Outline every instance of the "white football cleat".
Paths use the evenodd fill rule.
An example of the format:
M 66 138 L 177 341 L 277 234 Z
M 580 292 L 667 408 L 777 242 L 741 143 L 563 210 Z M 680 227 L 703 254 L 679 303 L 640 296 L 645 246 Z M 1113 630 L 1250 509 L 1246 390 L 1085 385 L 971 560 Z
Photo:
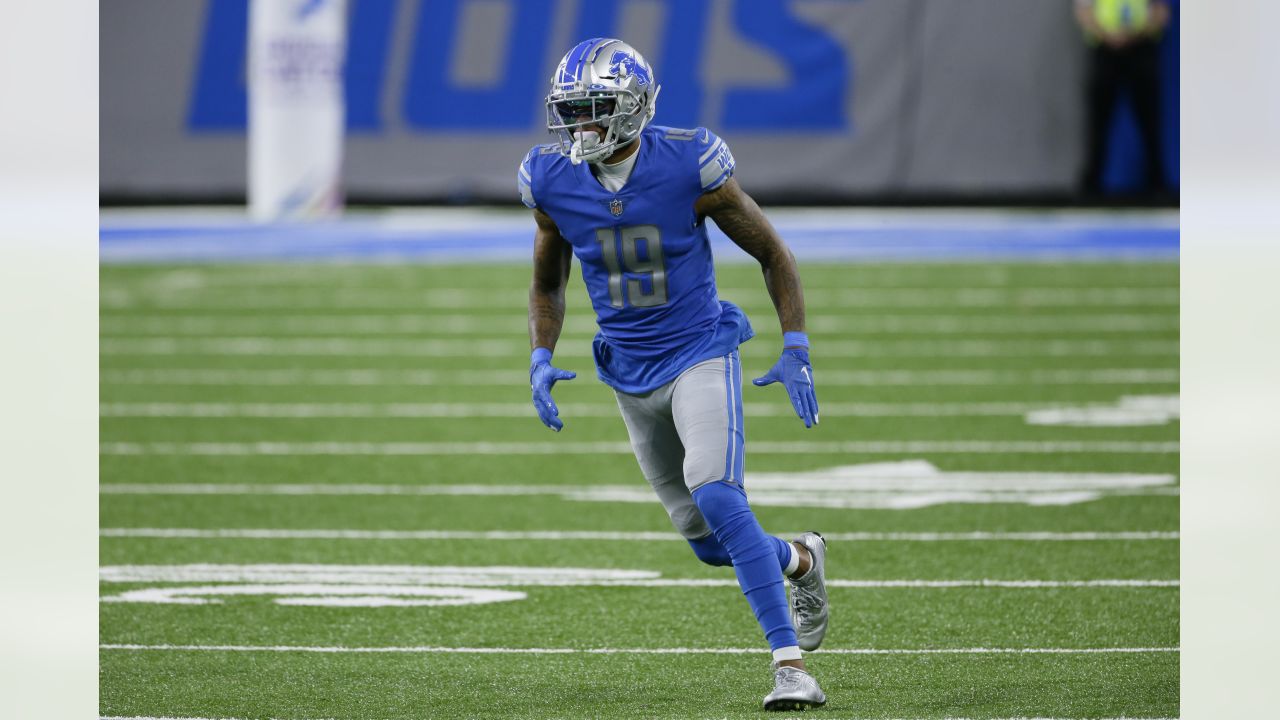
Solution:
M 764 709 L 770 711 L 802 711 L 812 707 L 819 707 L 825 704 L 827 698 L 814 678 L 806 672 L 797 668 L 788 666 L 777 666 L 775 670 L 775 689 L 763 699 Z

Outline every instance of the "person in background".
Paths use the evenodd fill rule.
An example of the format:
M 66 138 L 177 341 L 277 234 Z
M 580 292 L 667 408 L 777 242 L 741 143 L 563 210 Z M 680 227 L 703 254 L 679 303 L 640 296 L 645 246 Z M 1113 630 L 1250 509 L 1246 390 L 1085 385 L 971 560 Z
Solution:
M 1108 130 L 1121 91 L 1128 87 L 1144 148 L 1145 164 L 1144 189 L 1156 192 L 1164 191 L 1165 176 L 1161 145 L 1159 113 L 1159 40 L 1169 20 L 1170 10 L 1167 0 L 1075 0 L 1075 15 L 1092 47 L 1088 73 L 1086 140 L 1087 155 L 1080 181 L 1080 190 L 1087 196 L 1101 195 Z

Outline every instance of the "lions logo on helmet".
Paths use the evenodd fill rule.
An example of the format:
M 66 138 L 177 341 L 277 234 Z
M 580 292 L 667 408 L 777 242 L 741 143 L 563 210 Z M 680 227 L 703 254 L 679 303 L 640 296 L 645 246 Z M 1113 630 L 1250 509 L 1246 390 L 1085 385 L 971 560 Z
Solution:
M 625 42 L 610 38 L 594 38 L 579 43 L 563 57 L 552 77 L 550 90 L 546 99 L 549 131 L 559 136 L 560 152 L 576 164 L 584 161 L 594 163 L 605 159 L 618 149 L 635 140 L 654 115 L 659 87 L 655 81 L 652 70 L 641 54 Z
M 636 63 L 635 56 L 624 51 L 615 51 L 610 62 L 610 69 L 617 77 L 622 78 L 634 74 L 640 86 L 648 85 L 651 79 L 647 68 Z

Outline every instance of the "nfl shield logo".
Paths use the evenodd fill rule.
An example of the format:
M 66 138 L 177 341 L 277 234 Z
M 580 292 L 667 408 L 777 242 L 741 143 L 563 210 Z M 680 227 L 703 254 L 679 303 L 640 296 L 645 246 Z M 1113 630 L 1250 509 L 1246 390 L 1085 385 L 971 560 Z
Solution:
M 610 201 L 609 208 L 612 215 L 616 217 L 621 215 L 623 212 L 623 204 L 621 200 L 616 198 Z

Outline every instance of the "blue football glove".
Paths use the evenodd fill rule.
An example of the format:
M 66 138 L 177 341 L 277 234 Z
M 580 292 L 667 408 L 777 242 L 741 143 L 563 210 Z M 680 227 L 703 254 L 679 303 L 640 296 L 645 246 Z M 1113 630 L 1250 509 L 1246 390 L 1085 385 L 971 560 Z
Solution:
M 813 373 L 807 349 L 796 347 L 788 347 L 783 350 L 779 360 L 764 376 L 754 379 L 753 384 L 757 386 L 764 386 L 777 382 L 782 383 L 798 416 L 803 420 L 807 429 L 819 423 L 819 410 L 814 388 Z
M 558 416 L 558 408 L 551 397 L 551 389 L 558 380 L 570 380 L 576 378 L 576 373 L 555 368 L 550 364 L 551 350 L 539 347 L 534 350 L 531 357 L 530 378 L 533 404 L 541 421 L 548 427 L 558 432 L 563 428 L 563 423 Z

